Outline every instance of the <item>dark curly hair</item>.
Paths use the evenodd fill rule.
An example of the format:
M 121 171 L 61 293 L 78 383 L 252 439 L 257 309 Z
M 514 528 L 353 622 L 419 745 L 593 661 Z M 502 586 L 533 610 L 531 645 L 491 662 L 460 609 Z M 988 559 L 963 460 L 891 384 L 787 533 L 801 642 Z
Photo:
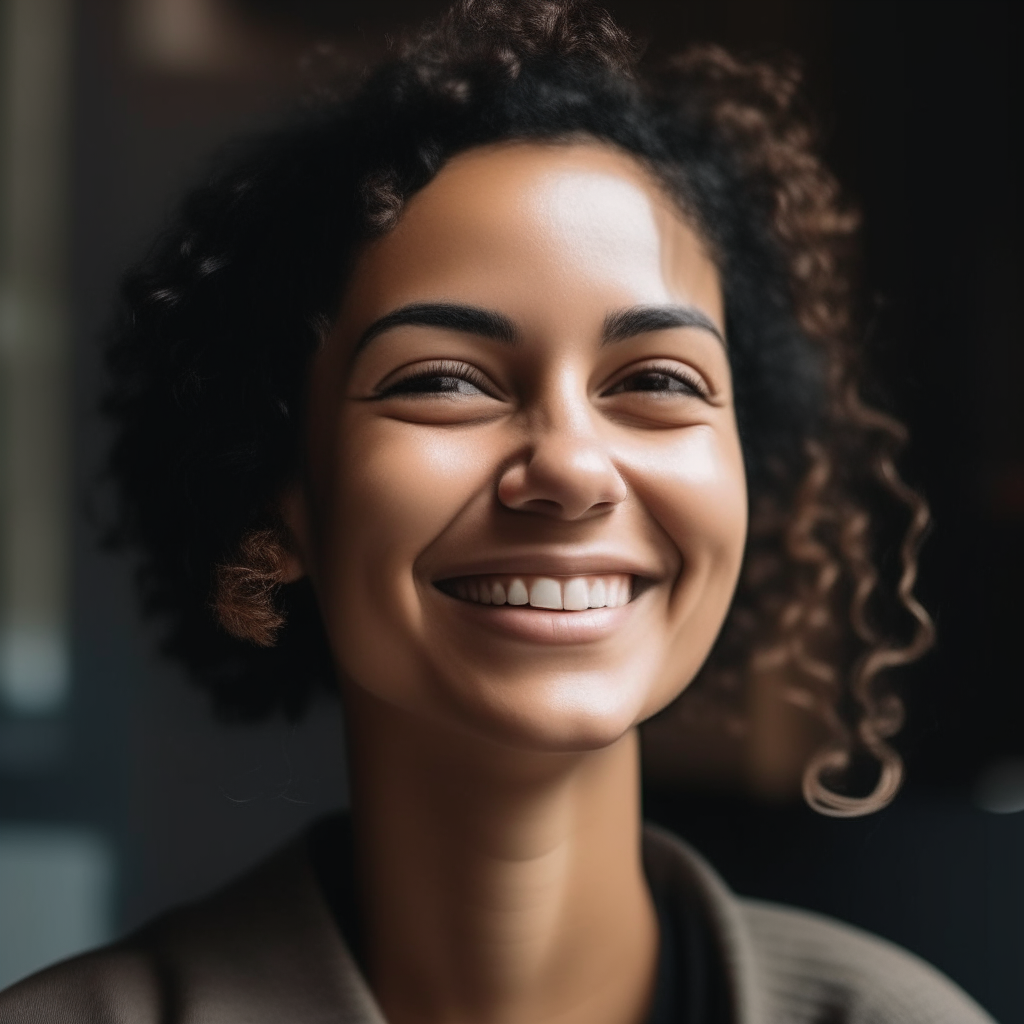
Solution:
M 104 407 L 117 426 L 109 467 L 121 498 L 114 540 L 141 550 L 140 580 L 145 607 L 167 621 L 165 650 L 185 663 L 224 715 L 254 719 L 278 710 L 297 716 L 317 682 L 333 682 L 333 669 L 309 583 L 283 585 L 278 570 L 287 538 L 275 510 L 280 493 L 298 472 L 308 365 L 336 315 L 342 285 L 362 245 L 394 226 L 406 202 L 458 151 L 501 140 L 600 140 L 631 154 L 656 173 L 704 238 L 721 272 L 738 419 L 751 497 L 751 527 L 744 571 L 726 625 L 700 677 L 701 689 L 787 665 L 793 700 L 818 709 L 834 738 L 807 768 L 804 790 L 810 804 L 828 814 L 847 815 L 883 806 L 899 788 L 902 762 L 886 741 L 901 725 L 901 702 L 875 685 L 879 671 L 917 658 L 932 643 L 931 621 L 912 595 L 918 545 L 929 518 L 924 502 L 898 478 L 892 459 L 904 435 L 899 423 L 861 403 L 849 280 L 857 218 L 841 204 L 837 184 L 815 153 L 811 131 L 799 112 L 795 71 L 739 61 L 714 46 L 693 47 L 660 69 L 641 74 L 637 48 L 605 13 L 582 0 L 462 0 L 345 95 L 321 102 L 280 130 L 242 145 L 191 195 L 149 255 L 124 278 L 120 318 L 108 352 L 112 384 Z M 886 589 L 878 572 L 877 506 L 885 500 L 904 509 L 896 584 Z M 835 782 L 856 749 L 873 754 L 882 768 L 869 797 L 846 796 Z M 888 640 L 875 625 L 895 609 L 908 618 L 911 639 Z

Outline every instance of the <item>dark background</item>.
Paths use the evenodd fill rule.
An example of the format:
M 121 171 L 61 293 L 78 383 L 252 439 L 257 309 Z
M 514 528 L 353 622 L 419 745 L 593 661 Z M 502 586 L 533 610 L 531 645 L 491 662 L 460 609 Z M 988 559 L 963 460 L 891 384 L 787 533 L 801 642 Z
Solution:
M 902 678 L 911 716 L 899 742 L 908 762 L 909 784 L 890 809 L 865 820 L 819 819 L 801 806 L 661 787 L 648 792 L 648 811 L 703 848 L 738 891 L 821 909 L 890 937 L 935 962 L 1005 1023 L 1024 1018 L 1024 813 L 995 815 L 978 808 L 972 795 L 991 765 L 1024 756 L 1024 677 L 1019 650 L 1024 608 L 1024 436 L 1020 166 L 1021 83 L 1017 5 L 1006 3 L 878 3 L 831 0 L 636 0 L 606 5 L 661 53 L 697 40 L 715 40 L 750 55 L 798 55 L 832 165 L 864 213 L 870 354 L 891 405 L 912 427 L 903 471 L 930 499 L 936 523 L 924 554 L 919 592 L 939 623 L 938 649 Z M 440 8 L 436 3 L 233 0 L 233 23 L 250 56 L 189 70 L 141 58 L 131 49 L 123 4 L 99 0 L 76 7 L 70 262 L 75 353 L 75 462 L 79 500 L 74 553 L 74 692 L 66 713 L 49 719 L 1 722 L 6 752 L 0 763 L 0 820 L 81 822 L 112 836 L 119 858 L 118 921 L 127 928 L 176 900 L 198 894 L 263 854 L 310 817 L 345 800 L 339 713 L 326 700 L 305 724 L 233 729 L 215 725 L 177 670 L 153 656 L 150 632 L 135 613 L 128 562 L 99 553 L 85 500 L 105 441 L 95 405 L 101 382 L 97 343 L 121 271 L 153 235 L 179 192 L 223 140 L 280 116 L 298 90 L 297 58 L 317 37 L 332 37 L 356 65 L 406 22 Z

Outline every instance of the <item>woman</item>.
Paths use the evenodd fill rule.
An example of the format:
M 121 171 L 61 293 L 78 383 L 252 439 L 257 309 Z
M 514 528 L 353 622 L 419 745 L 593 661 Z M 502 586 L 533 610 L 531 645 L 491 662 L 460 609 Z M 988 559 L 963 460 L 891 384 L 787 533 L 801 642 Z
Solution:
M 0 1001 L 0 1020 L 463 1022 L 987 1021 L 985 1014 L 936 971 L 885 943 L 813 915 L 739 899 L 677 838 L 640 825 L 637 729 L 701 676 L 706 690 L 739 673 L 786 669 L 808 704 L 823 710 L 836 738 L 807 768 L 807 799 L 828 814 L 880 807 L 899 785 L 899 761 L 884 740 L 898 727 L 898 705 L 874 689 L 879 669 L 915 658 L 931 641 L 928 620 L 909 592 L 924 509 L 894 474 L 888 452 L 900 428 L 859 404 L 843 261 L 854 227 L 792 110 L 793 79 L 707 49 L 691 52 L 655 79 L 639 81 L 631 44 L 604 15 L 574 0 L 466 0 L 343 101 L 252 147 L 188 200 L 176 224 L 124 287 L 124 321 L 110 351 L 115 385 L 108 406 L 120 429 L 111 464 L 125 499 L 121 537 L 142 547 L 146 603 L 170 622 L 168 650 L 186 661 L 222 711 L 239 717 L 298 710 L 317 681 L 341 688 L 350 740 L 352 819 L 329 821 L 238 884 L 119 943 L 21 982 Z M 897 602 L 915 627 L 909 645 L 885 645 L 871 627 L 877 588 L 869 510 L 884 495 L 911 513 Z M 869 797 L 842 793 L 839 772 L 858 751 L 882 765 Z M 852 697 L 858 708 L 852 733 L 834 709 Z

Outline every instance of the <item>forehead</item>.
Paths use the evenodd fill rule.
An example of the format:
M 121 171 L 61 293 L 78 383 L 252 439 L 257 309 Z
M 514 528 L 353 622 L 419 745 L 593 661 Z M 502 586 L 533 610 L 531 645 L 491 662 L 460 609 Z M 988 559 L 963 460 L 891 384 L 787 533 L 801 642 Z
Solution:
M 528 296 L 533 301 L 590 298 L 602 306 L 679 302 L 700 306 L 721 327 L 723 319 L 718 274 L 700 238 L 654 176 L 636 158 L 597 142 L 573 143 L 512 143 L 477 148 L 453 158 L 426 187 L 411 198 L 393 231 L 366 248 L 356 265 L 349 296 L 376 316 L 390 306 L 427 297 L 475 301 L 501 307 L 514 316 Z

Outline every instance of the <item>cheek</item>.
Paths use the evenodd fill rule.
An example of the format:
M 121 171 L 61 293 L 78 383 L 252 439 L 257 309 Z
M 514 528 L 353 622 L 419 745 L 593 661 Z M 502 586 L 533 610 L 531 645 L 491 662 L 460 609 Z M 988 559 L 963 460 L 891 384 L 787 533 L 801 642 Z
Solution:
M 413 568 L 416 558 L 468 503 L 485 492 L 488 470 L 484 446 L 467 431 L 458 432 L 377 417 L 365 418 L 353 416 L 342 418 L 328 478 L 336 481 L 334 492 L 324 504 L 328 513 L 319 530 L 324 567 L 320 588 L 330 607 L 327 613 L 335 623 L 365 621 L 376 608 L 380 622 L 397 625 L 418 614 Z
M 709 426 L 696 426 L 676 435 L 666 434 L 664 440 L 629 454 L 633 485 L 646 507 L 681 554 L 685 567 L 696 568 L 695 563 L 738 564 L 745 544 L 747 524 L 747 492 L 741 450 L 734 432 L 717 430 Z
M 747 492 L 741 451 L 735 434 L 706 427 L 694 427 L 657 445 L 633 459 L 634 488 L 678 561 L 678 573 L 668 597 L 668 631 L 660 682 L 651 695 L 649 714 L 663 706 L 691 681 L 712 648 L 732 600 L 745 549 L 747 526 Z

